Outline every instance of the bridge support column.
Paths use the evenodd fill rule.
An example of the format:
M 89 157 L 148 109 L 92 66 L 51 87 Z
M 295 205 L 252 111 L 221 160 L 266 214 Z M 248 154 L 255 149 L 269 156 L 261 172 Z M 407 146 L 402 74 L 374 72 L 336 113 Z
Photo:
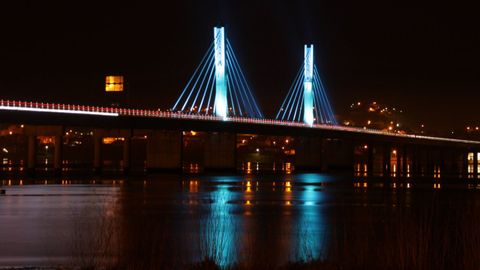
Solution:
M 354 172 L 354 160 L 355 146 L 354 142 L 337 139 L 324 139 L 323 146 L 324 151 L 322 163 L 325 170 L 330 170 L 347 171 L 353 174 Z
M 461 162 L 462 178 L 464 178 L 466 179 L 470 177 L 468 169 L 468 152 L 470 151 L 466 150 L 467 151 L 463 150 L 461 154 Z
M 404 152 L 398 147 L 399 148 L 395 148 L 395 167 L 394 176 L 398 178 L 399 177 L 401 177 L 402 159 Z
M 130 169 L 131 159 L 131 136 L 126 136 L 124 137 L 123 150 L 123 169 L 124 173 L 129 173 Z
M 228 171 L 236 171 L 236 134 L 227 133 L 219 132 L 215 132 L 211 133 L 208 133 L 205 139 L 204 164 L 205 170 Z
M 409 161 L 410 159 L 409 166 L 409 171 L 410 177 L 414 177 L 417 175 L 417 171 L 418 165 L 417 166 L 418 155 L 417 148 L 415 145 L 411 145 L 409 148 L 408 152 L 409 154 Z
M 147 141 L 147 171 L 181 171 L 182 165 L 182 141 L 183 139 L 181 131 L 153 131 L 148 134 Z
M 373 144 L 369 144 L 371 145 L 367 145 L 368 149 L 367 156 L 368 154 L 367 161 L 367 173 L 368 177 L 373 177 L 374 175 L 375 154 L 375 150 Z
M 407 146 L 404 146 L 402 150 L 402 163 L 401 172 L 403 177 L 409 177 L 410 175 L 410 170 L 409 161 L 410 159 L 408 158 L 410 152 Z
M 55 135 L 54 138 L 55 149 L 54 156 L 54 168 L 56 175 L 61 174 L 62 170 L 63 152 L 63 136 L 61 135 Z
M 438 160 L 436 151 L 430 147 L 428 147 L 427 150 L 427 157 L 428 155 L 427 164 L 427 172 L 425 176 L 428 177 L 433 177 L 434 175 L 436 164 L 437 160 Z
M 94 151 L 94 156 L 93 160 L 94 172 L 99 173 L 102 171 L 103 164 L 102 153 L 102 137 L 96 130 L 93 137 Z
M 424 177 L 429 177 L 430 169 L 431 157 L 430 157 L 431 155 L 428 148 L 424 147 L 422 147 L 422 169 L 421 176 Z
M 323 151 L 322 142 L 323 141 L 321 138 L 309 137 L 297 137 L 295 140 L 295 170 L 322 170 L 322 155 Z
M 375 145 L 374 148 L 374 166 L 373 171 L 374 175 L 380 176 L 384 176 L 385 165 L 386 163 L 384 153 L 384 146 L 380 145 Z
M 456 176 L 460 178 L 464 176 L 463 154 L 461 151 L 457 150 L 455 150 L 454 164 L 455 172 Z
M 442 150 L 441 155 L 441 163 L 440 170 L 437 174 L 441 177 L 451 177 L 455 176 L 456 172 L 455 168 L 456 166 L 456 152 L 452 149 L 445 149 L 447 150 Z
M 391 175 L 391 147 L 388 145 L 384 145 L 383 154 L 383 177 L 390 177 Z
M 28 135 L 28 145 L 27 164 L 27 169 L 28 173 L 33 173 L 35 172 L 36 162 L 36 156 L 37 144 L 37 140 L 36 135 Z
M 452 170 L 453 168 L 452 174 L 453 172 L 454 176 L 461 178 L 463 175 L 463 154 L 462 152 L 458 150 L 454 150 L 454 158 L 453 162 L 454 164 Z

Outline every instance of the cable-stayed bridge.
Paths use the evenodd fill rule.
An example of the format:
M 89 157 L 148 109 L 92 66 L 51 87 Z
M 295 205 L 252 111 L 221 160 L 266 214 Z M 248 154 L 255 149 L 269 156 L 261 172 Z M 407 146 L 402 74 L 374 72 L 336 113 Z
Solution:
M 314 45 L 305 45 L 303 62 L 274 120 L 266 118 L 256 100 L 254 90 L 250 85 L 223 27 L 214 27 L 213 41 L 172 107 L 164 111 L 156 110 L 34 102 L 0 100 L 0 123 L 20 123 L 29 125 L 29 167 L 34 167 L 35 137 L 45 135 L 55 136 L 55 141 L 61 142 L 67 126 L 87 126 L 95 129 L 94 167 L 102 166 L 98 139 L 107 134 L 125 137 L 125 147 L 129 147 L 128 139 L 138 130 L 149 130 L 148 140 L 151 153 L 150 168 L 177 168 L 181 162 L 182 130 L 194 130 L 212 133 L 207 144 L 211 167 L 235 167 L 236 134 L 249 133 L 298 137 L 296 151 L 297 167 L 314 168 L 320 163 L 327 163 L 328 156 L 337 155 L 336 162 L 346 166 L 353 166 L 353 156 L 361 152 L 365 157 L 365 172 L 372 173 L 375 169 L 387 172 L 394 169 L 405 174 L 420 169 L 430 175 L 434 170 L 450 171 L 456 174 L 478 174 L 480 142 L 465 140 L 393 133 L 375 130 L 338 126 L 325 85 L 314 62 Z M 61 167 L 61 150 L 57 150 L 58 162 L 56 166 Z M 391 163 L 392 153 L 395 153 L 395 164 Z M 128 159 L 128 148 L 125 153 L 124 159 Z

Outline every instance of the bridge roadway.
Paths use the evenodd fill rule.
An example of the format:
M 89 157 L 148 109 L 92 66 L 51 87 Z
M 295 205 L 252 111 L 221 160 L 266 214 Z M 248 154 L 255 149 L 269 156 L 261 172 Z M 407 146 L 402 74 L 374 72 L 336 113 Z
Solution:
M 193 114 L 187 114 L 157 110 L 135 109 L 64 104 L 14 101 L 0 100 L 0 123 L 18 123 L 39 125 L 85 126 L 95 128 L 149 129 L 170 130 L 186 130 L 256 134 L 296 136 L 295 135 L 344 139 L 352 139 L 362 141 L 369 141 L 393 143 L 410 143 L 426 145 L 453 146 L 480 148 L 480 141 L 458 139 L 427 136 L 412 134 L 404 134 L 388 132 L 379 130 L 340 126 L 326 125 L 319 124 L 310 126 L 303 123 L 283 121 L 268 119 L 260 119 L 237 117 L 231 117 L 224 119 L 219 117 Z
M 25 124 L 31 130 L 25 133 L 28 138 L 28 169 L 35 169 L 35 141 L 37 136 L 54 136 L 56 142 L 62 142 L 66 127 L 88 127 L 94 129 L 94 166 L 96 170 L 102 166 L 101 141 L 103 137 L 116 136 L 127 138 L 124 143 L 123 165 L 129 167 L 130 139 L 138 131 L 147 131 L 147 168 L 158 169 L 181 169 L 183 165 L 182 155 L 182 131 L 203 131 L 209 133 L 204 143 L 205 167 L 218 168 L 236 168 L 238 164 L 236 154 L 236 134 L 261 134 L 275 136 L 295 136 L 295 168 L 326 168 L 333 167 L 354 168 L 362 174 L 387 176 L 393 173 L 405 175 L 419 174 L 429 176 L 438 173 L 477 178 L 479 170 L 480 141 L 476 141 L 426 136 L 411 134 L 400 134 L 375 130 L 341 126 L 323 125 L 310 126 L 300 123 L 273 120 L 236 117 L 222 118 L 210 116 L 165 111 L 77 105 L 0 100 L 0 123 Z M 61 170 L 62 158 L 62 147 L 55 147 L 55 169 Z

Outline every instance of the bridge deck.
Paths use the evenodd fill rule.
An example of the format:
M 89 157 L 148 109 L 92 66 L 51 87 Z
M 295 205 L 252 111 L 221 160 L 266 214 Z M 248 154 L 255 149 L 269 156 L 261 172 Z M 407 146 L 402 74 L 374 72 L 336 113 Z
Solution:
M 215 116 L 207 115 L 189 114 L 176 112 L 144 109 L 135 109 L 115 107 L 107 107 L 49 103 L 16 101 L 8 100 L 0 100 L 0 111 L 34 112 L 60 114 L 69 114 L 86 115 L 106 117 L 129 117 L 152 118 L 159 118 L 177 120 L 189 120 L 214 122 L 250 124 L 259 126 L 280 127 L 289 127 L 316 130 L 333 131 L 390 137 L 395 138 L 414 139 L 465 144 L 473 145 L 477 146 L 480 145 L 480 141 L 428 136 L 413 134 L 405 134 L 369 129 L 321 124 L 308 125 L 300 122 L 293 122 L 268 119 L 261 119 L 241 117 L 234 117 L 222 118 Z

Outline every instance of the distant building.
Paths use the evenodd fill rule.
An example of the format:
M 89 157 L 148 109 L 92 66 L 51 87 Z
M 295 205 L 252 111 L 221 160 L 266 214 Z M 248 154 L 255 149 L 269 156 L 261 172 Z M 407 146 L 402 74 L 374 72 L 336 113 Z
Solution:
M 107 99 L 109 103 L 108 105 L 115 106 L 117 106 L 126 105 L 127 101 L 127 94 L 125 90 L 125 85 L 124 76 L 120 75 L 109 75 L 105 76 L 105 91 L 107 95 Z
M 124 90 L 124 78 L 123 76 L 113 75 L 107 75 L 105 78 L 105 91 L 108 92 L 123 92 Z

